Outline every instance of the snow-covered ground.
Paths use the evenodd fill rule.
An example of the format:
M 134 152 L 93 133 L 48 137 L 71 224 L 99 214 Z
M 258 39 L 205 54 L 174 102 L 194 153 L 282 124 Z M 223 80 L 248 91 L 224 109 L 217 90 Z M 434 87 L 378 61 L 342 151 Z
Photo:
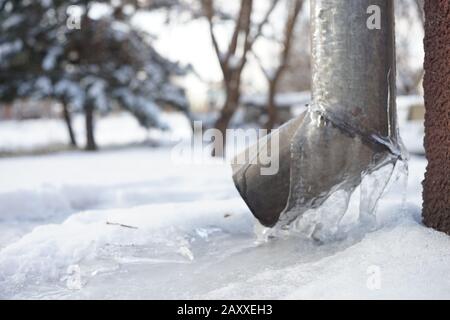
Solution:
M 170 130 L 164 133 L 157 130 L 148 130 L 140 126 L 136 118 L 128 113 L 122 112 L 97 118 L 95 129 L 95 134 L 98 145 L 102 148 L 114 147 L 132 144 L 142 144 L 149 141 L 155 141 L 160 140 L 163 135 L 166 142 L 172 141 L 176 141 L 190 132 L 186 117 L 179 113 L 166 113 L 162 114 L 162 120 L 168 124 Z M 18 154 L 26 152 L 34 152 L 63 149 L 67 149 L 69 138 L 66 126 L 62 119 L 38 119 L 21 121 L 13 120 L 6 120 L 0 121 L 0 155 L 5 153 Z M 80 115 L 76 115 L 73 121 L 73 125 L 77 140 L 80 146 L 85 146 L 85 123 L 84 116 Z
M 425 227 L 420 223 L 421 185 L 426 161 L 419 157 L 411 158 L 406 210 L 400 204 L 401 191 L 392 190 L 378 213 L 377 229 L 363 236 L 322 244 L 295 236 L 262 243 L 257 241 L 254 219 L 234 188 L 229 167 L 222 163 L 203 165 L 173 165 L 170 148 L 134 148 L 91 154 L 72 152 L 44 156 L 0 159 L 0 298 L 301 298 L 450 298 L 450 280 L 447 275 L 450 265 L 450 238 Z
M 210 161 L 206 164 L 191 164 L 175 160 L 170 144 L 164 147 L 152 148 L 145 145 L 104 150 L 98 154 L 73 151 L 47 155 L 0 159 L 0 298 L 76 299 L 81 298 L 243 298 L 450 298 L 450 280 L 447 275 L 450 267 L 450 238 L 421 225 L 421 187 L 426 161 L 423 157 L 413 156 L 410 161 L 410 175 L 406 192 L 406 204 L 401 204 L 405 191 L 396 183 L 379 206 L 376 229 L 371 232 L 351 232 L 343 240 L 320 243 L 297 235 L 264 242 L 260 240 L 257 224 L 234 188 L 229 165 L 218 161 Z M 27 151 L 64 141 L 65 127 L 57 119 L 46 122 L 2 122 L 0 128 L 0 150 Z M 172 131 L 162 137 L 139 128 L 133 119 L 125 115 L 118 115 L 99 120 L 97 135 L 102 146 L 143 142 L 152 137 L 170 141 L 189 134 L 190 129 L 185 119 L 176 115 L 167 115 Z M 402 134 L 410 150 L 421 148 L 423 129 L 410 131 L 403 123 Z M 82 138 L 82 119 L 75 119 L 76 129 Z M 406 111 L 399 107 L 400 119 L 405 118 Z
M 162 141 L 170 144 L 182 138 L 190 137 L 191 132 L 190 125 L 185 116 L 179 113 L 163 113 L 161 118 L 168 126 L 170 130 L 164 133 L 157 130 L 147 130 L 141 127 L 134 116 L 123 112 L 97 118 L 95 132 L 97 142 L 101 148 L 114 147 L 133 144 L 143 144 L 147 142 Z M 19 154 L 25 152 L 35 152 L 52 150 L 67 149 L 69 138 L 64 122 L 60 119 L 38 119 L 21 121 L 12 120 L 6 121 L 0 121 L 0 154 Z M 423 140 L 424 132 L 423 121 L 407 121 L 410 106 L 424 104 L 422 96 L 399 96 L 397 100 L 399 124 L 403 141 L 409 152 L 416 154 L 424 154 Z M 74 129 L 80 146 L 85 146 L 85 133 L 84 116 L 76 115 L 73 122 Z M 281 97 L 288 105 L 303 101 L 306 105 L 308 92 L 291 93 Z M 245 98 L 254 100 L 256 104 L 260 103 L 261 96 Z M 296 107 L 295 114 L 305 111 L 303 107 Z M 236 114 L 235 119 L 243 115 Z

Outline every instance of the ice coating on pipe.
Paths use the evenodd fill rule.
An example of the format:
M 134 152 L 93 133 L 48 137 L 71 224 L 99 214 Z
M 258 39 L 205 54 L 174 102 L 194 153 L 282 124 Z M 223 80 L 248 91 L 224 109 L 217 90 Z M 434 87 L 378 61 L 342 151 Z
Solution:
M 387 0 L 351 0 L 347 1 L 325 0 L 313 0 L 311 4 L 312 68 L 312 84 L 313 108 L 326 114 L 329 119 L 349 130 L 367 137 L 375 136 L 385 140 L 396 140 L 395 79 L 396 74 L 395 59 L 394 16 L 393 1 Z M 379 26 L 370 26 L 370 17 L 378 11 Z
M 385 168 L 395 168 L 397 161 L 404 158 L 402 145 L 399 139 L 396 115 L 395 88 L 395 50 L 393 0 L 311 0 L 312 42 L 312 94 L 313 102 L 306 114 L 288 123 L 275 133 L 280 136 L 280 171 L 276 175 L 263 177 L 258 174 L 260 165 L 234 166 L 234 180 L 239 191 L 254 215 L 262 224 L 275 230 L 289 229 L 312 212 L 323 213 L 327 203 L 338 195 L 340 205 L 328 213 L 337 221 L 345 214 L 350 198 L 366 178 Z M 393 170 L 387 170 L 385 175 L 377 179 L 379 185 L 374 187 L 372 196 L 365 199 L 361 206 L 361 216 L 369 221 L 374 212 L 376 204 L 392 175 Z M 367 23 L 373 5 L 379 12 L 379 29 L 369 29 Z M 316 228 L 323 224 L 316 221 Z

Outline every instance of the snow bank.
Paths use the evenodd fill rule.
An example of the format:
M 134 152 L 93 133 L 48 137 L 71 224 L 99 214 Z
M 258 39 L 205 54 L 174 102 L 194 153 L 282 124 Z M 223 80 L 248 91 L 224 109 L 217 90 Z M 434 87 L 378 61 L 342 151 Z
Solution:
M 80 152 L 64 153 L 55 155 L 35 157 L 7 158 L 0 160 L 0 171 L 2 175 L 0 182 L 0 248 L 15 240 L 38 225 L 48 223 L 61 223 L 71 214 L 82 211 L 97 209 L 125 208 L 152 203 L 173 203 L 207 199 L 224 199 L 236 194 L 231 181 L 231 169 L 215 165 L 198 166 L 192 167 L 188 165 L 171 165 L 170 148 L 150 149 L 129 149 L 121 151 L 106 151 L 96 154 Z M 203 187 L 209 183 L 210 194 L 205 194 Z
M 449 249 L 450 237 L 423 227 L 420 223 L 420 211 L 418 207 L 411 207 L 409 213 L 383 226 L 377 231 L 366 235 L 362 240 L 348 239 L 338 245 L 326 245 L 314 249 L 302 248 L 303 254 L 297 263 L 283 268 L 261 272 L 251 277 L 244 282 L 234 282 L 207 294 L 206 298 L 227 298 L 236 297 L 277 299 L 281 297 L 288 299 L 448 299 L 450 295 L 450 281 L 447 276 L 450 263 Z M 377 272 L 380 280 L 376 286 L 371 287 L 371 277 Z

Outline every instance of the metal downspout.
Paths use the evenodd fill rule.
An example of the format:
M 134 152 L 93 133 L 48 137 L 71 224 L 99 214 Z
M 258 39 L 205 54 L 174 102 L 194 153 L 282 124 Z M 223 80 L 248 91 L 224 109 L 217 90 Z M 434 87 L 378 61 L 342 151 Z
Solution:
M 312 104 L 307 112 L 286 124 L 266 139 L 279 138 L 280 169 L 277 174 L 267 176 L 261 175 L 262 164 L 233 165 L 233 177 L 238 190 L 256 218 L 265 226 L 288 225 L 308 210 L 317 208 L 336 191 L 342 189 L 352 192 L 361 182 L 362 177 L 389 162 L 395 162 L 401 155 L 396 118 L 394 11 L 392 0 L 311 0 L 312 48 Z M 368 28 L 368 21 L 373 16 L 376 20 L 372 23 Z

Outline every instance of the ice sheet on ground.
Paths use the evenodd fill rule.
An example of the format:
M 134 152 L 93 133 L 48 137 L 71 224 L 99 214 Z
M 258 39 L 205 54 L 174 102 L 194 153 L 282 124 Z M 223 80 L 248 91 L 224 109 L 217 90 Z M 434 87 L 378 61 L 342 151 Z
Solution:
M 406 211 L 399 207 L 398 194 L 393 192 L 379 209 L 376 230 L 368 234 L 323 244 L 296 236 L 258 244 L 254 230 L 255 221 L 232 185 L 230 168 L 223 164 L 170 166 L 170 149 L 132 149 L 94 154 L 72 153 L 26 158 L 0 160 L 1 179 L 0 184 L 0 298 L 7 298 L 257 298 L 450 298 L 450 280 L 446 280 L 450 263 L 450 238 L 426 228 L 420 223 L 421 189 L 420 185 L 426 163 L 423 158 L 413 157 L 410 164 L 410 177 Z M 373 267 L 380 269 L 380 286 L 374 289 L 368 285 Z

